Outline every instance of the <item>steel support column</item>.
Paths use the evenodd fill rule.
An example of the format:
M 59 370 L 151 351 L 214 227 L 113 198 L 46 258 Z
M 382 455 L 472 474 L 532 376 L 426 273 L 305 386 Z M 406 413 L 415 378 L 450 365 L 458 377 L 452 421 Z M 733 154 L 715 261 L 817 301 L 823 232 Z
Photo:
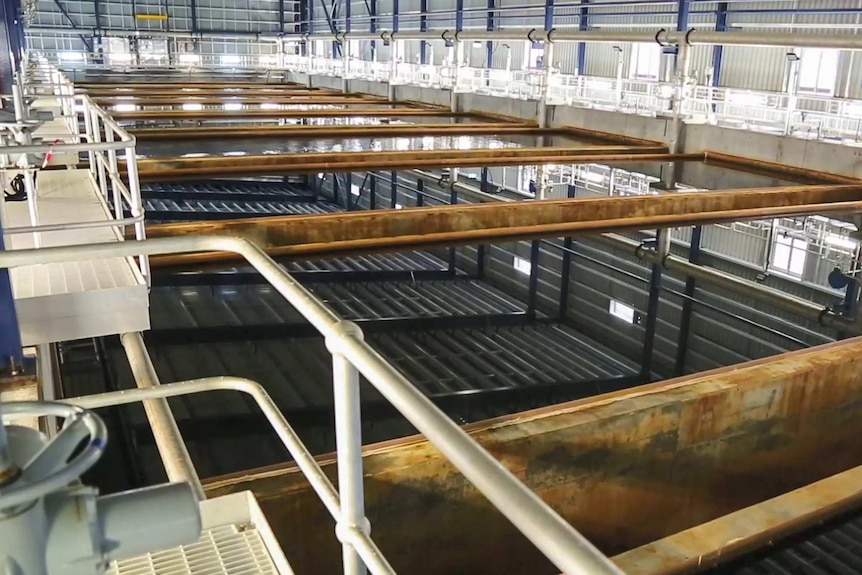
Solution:
M 397 32 L 399 29 L 399 17 L 400 11 L 399 0 L 392 0 L 392 11 L 393 9 L 392 18 L 392 32 Z M 394 47 L 394 40 L 393 45 Z
M 427 32 L 428 30 L 427 14 L 428 10 L 428 0 L 420 0 L 420 11 L 419 26 L 420 32 Z M 427 41 L 421 39 L 420 44 L 420 64 L 425 65 L 429 64 L 427 51 L 428 47 Z
M 391 170 L 390 175 L 390 209 L 396 209 L 397 203 L 397 186 L 398 188 L 397 179 L 397 172 Z
M 527 317 L 530 322 L 535 321 L 537 313 L 538 283 L 540 256 L 540 249 L 541 243 L 538 239 L 531 242 L 530 263 L 531 266 L 529 280 Z
M 15 74 L 20 71 L 25 44 L 20 0 L 4 0 L 0 5 L 0 18 L 2 18 L 2 25 L 0 25 L 0 92 L 7 94 L 12 93 L 12 85 L 14 81 Z M 5 105 L 11 109 L 11 101 L 7 100 Z
M 11 367 L 19 369 L 22 364 L 22 347 L 20 333 L 11 285 L 9 269 L 0 269 L 0 376 Z M 3 240 L 2 227 L 2 222 L 0 222 L 0 253 L 5 249 Z
M 553 29 L 554 16 L 555 0 L 545 0 L 544 17 L 544 30 L 549 31 Z
M 689 340 L 691 320 L 693 309 L 693 299 L 696 289 L 696 281 L 694 277 L 688 275 L 684 290 L 685 297 L 683 303 L 678 337 L 677 352 L 675 363 L 675 375 L 679 376 L 684 373 Z M 698 264 L 700 259 L 702 228 L 701 226 L 695 226 L 692 230 L 688 259 L 691 264 Z
M 497 27 L 495 14 L 496 0 L 487 0 L 486 30 L 490 32 L 496 30 Z M 485 46 L 486 52 L 485 63 L 486 61 L 486 68 L 491 68 L 493 61 L 493 41 L 487 41 Z
M 661 282 L 663 269 L 661 264 L 657 263 L 652 266 L 649 285 L 648 302 L 645 321 L 640 376 L 645 383 L 651 381 L 653 369 L 653 354 L 660 301 Z M 656 237 L 656 249 L 663 243 L 663 236 L 670 233 L 669 230 L 657 230 Z
M 192 32 L 198 32 L 197 5 L 197 0 L 190 0 L 190 8 L 191 28 Z M 284 33 L 284 0 L 278 0 L 279 33 Z
M 712 86 L 720 86 L 721 71 L 723 56 L 723 46 L 718 44 L 713 47 L 713 63 Z M 727 14 L 728 6 L 727 2 L 719 2 L 717 8 L 715 20 L 715 30 L 720 32 L 727 31 Z
M 464 4 L 464 0 L 456 0 L 455 17 L 455 26 L 456 32 L 461 32 L 463 29 L 463 18 Z
M 579 31 L 589 31 L 589 0 L 582 0 L 582 4 L 579 13 Z M 578 75 L 585 75 L 586 59 L 586 43 L 581 41 L 578 45 L 577 58 Z
M 689 27 L 689 20 L 691 4 L 691 0 L 677 0 L 676 20 L 677 24 L 676 27 L 677 31 L 686 31 Z
M 567 315 L 569 304 L 569 295 L 571 275 L 573 240 L 572 236 L 565 236 L 563 246 L 561 277 L 559 301 L 559 322 L 564 323 Z M 567 198 L 571 199 L 575 197 L 576 187 L 570 184 L 567 188 Z

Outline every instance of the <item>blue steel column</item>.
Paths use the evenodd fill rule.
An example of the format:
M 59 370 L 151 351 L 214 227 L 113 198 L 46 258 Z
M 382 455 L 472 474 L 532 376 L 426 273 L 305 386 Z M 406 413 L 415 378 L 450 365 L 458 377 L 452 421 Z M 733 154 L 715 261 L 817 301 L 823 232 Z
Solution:
M 531 244 L 530 261 L 530 270 L 529 281 L 527 315 L 528 321 L 532 322 L 536 320 L 537 312 L 538 282 L 540 257 L 540 248 L 541 242 L 538 240 L 533 240 Z
M 427 16 L 428 6 L 428 0 L 420 0 L 420 9 L 419 28 L 420 32 L 427 32 L 428 30 Z M 427 41 L 421 39 L 420 44 L 420 64 L 425 65 L 429 64 L 427 50 Z
M 464 0 L 456 0 L 455 26 L 456 32 L 459 32 L 463 30 L 463 20 Z
M 686 359 L 689 342 L 690 327 L 693 310 L 693 299 L 696 289 L 696 283 L 694 278 L 690 276 L 686 279 L 684 291 L 685 296 L 682 309 L 677 348 L 677 353 L 675 363 L 675 376 L 683 375 L 685 368 Z M 700 259 L 702 228 L 701 226 L 695 226 L 692 231 L 688 258 L 690 263 L 698 264 Z
M 369 15 L 369 31 L 372 33 L 376 33 L 378 28 L 377 15 L 377 0 L 368 0 L 366 5 Z M 375 54 L 377 46 L 376 41 L 372 40 L 370 43 L 371 57 L 372 60 L 376 60 Z
M 544 21 L 544 30 L 549 31 L 553 29 L 554 12 L 555 0 L 545 0 Z
M 495 11 L 496 5 L 496 0 L 487 0 L 486 30 L 490 32 L 495 30 L 497 28 Z M 493 41 L 486 41 L 486 68 L 491 68 L 493 60 Z
M 2 17 L 2 26 L 0 26 L 0 92 L 7 94 L 12 93 L 12 85 L 15 74 L 19 71 L 25 45 L 21 6 L 20 0 L 4 0 L 0 5 L 0 17 Z M 11 100 L 6 100 L 6 106 L 11 106 Z
M 8 269 L 0 269 L 0 374 L 14 365 L 20 367 L 22 363 L 22 346 Z M 0 224 L 0 251 L 5 250 L 2 231 L 2 224 Z
M 720 81 L 723 54 L 723 45 L 715 45 L 713 48 L 713 71 L 712 82 L 713 86 L 720 86 Z M 720 2 L 716 11 L 715 28 L 716 31 L 727 31 L 727 10 L 728 6 L 727 2 Z
M 589 7 L 588 9 L 589 0 L 582 0 L 582 5 L 579 12 L 579 31 L 588 31 L 590 27 L 589 24 Z M 578 75 L 585 75 L 586 57 L 586 43 L 581 41 L 578 45 L 577 58 Z
M 392 27 L 392 32 L 397 32 L 399 28 L 399 15 L 400 11 L 399 0 L 393 0 Z
M 689 26 L 690 6 L 691 0 L 678 0 L 677 7 L 677 31 L 687 31 Z

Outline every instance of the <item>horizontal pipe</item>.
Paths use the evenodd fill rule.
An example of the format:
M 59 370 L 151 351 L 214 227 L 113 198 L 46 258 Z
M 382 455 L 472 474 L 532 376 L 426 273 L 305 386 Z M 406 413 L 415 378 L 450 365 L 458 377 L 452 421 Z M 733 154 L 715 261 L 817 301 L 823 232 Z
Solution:
M 410 116 L 429 117 L 467 117 L 467 114 L 453 114 L 448 110 L 413 108 L 398 108 L 388 109 L 376 108 L 330 109 L 322 108 L 317 109 L 257 110 L 241 110 L 237 111 L 223 110 L 201 110 L 197 111 L 179 110 L 150 110 L 122 111 L 112 112 L 115 118 L 121 120 L 139 120 L 162 119 L 187 120 L 263 118 L 270 119 L 316 117 L 398 117 Z

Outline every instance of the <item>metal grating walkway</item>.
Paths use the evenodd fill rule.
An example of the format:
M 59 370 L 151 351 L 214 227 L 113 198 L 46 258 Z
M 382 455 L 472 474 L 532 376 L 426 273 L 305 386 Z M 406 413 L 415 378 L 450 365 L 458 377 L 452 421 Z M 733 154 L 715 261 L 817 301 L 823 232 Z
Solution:
M 751 555 L 729 565 L 717 567 L 709 572 L 715 574 L 740 575 L 857 575 L 862 574 L 862 510 L 856 513 L 840 518 L 796 536 L 770 545 L 769 549 Z

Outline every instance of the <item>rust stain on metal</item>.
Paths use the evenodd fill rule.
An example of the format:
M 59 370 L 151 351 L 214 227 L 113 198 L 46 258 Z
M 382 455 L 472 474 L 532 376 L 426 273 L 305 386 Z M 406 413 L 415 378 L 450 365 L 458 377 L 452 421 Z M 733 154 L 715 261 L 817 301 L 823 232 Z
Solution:
M 317 109 L 263 110 L 255 109 L 234 111 L 230 110 L 150 110 L 116 111 L 111 113 L 116 120 L 140 120 L 159 119 L 188 120 L 262 118 L 274 119 L 281 118 L 326 117 L 398 117 L 415 116 L 438 117 L 473 117 L 469 113 L 453 113 L 447 110 L 406 107 L 393 108 L 377 107 L 379 108 Z
M 857 440 L 862 426 L 862 339 L 858 338 L 719 370 L 502 418 L 468 426 L 469 433 L 554 508 L 608 554 L 621 553 L 715 519 L 862 464 L 862 447 Z M 539 575 L 557 573 L 426 441 L 411 438 L 365 449 L 366 498 L 374 536 L 397 570 L 408 573 L 502 572 Z M 208 482 L 208 493 L 218 495 L 249 488 L 255 491 L 298 574 L 337 573 L 340 557 L 328 517 L 300 474 L 290 465 L 216 479 Z M 324 468 L 332 475 L 335 467 L 331 457 L 323 457 Z M 703 413 L 711 419 L 701 426 L 693 423 Z M 802 392 L 814 382 L 821 382 L 820 389 Z
M 487 243 L 513 239 L 556 237 L 570 233 L 602 232 L 619 229 L 674 226 L 689 224 L 812 213 L 850 213 L 862 210 L 862 186 L 801 186 L 639 196 L 462 205 L 398 210 L 380 210 L 307 216 L 285 216 L 147 226 L 149 237 L 201 234 L 242 236 L 257 242 L 273 255 L 302 257 L 330 255 L 357 251 L 406 249 L 420 246 Z M 221 260 L 225 254 L 199 254 L 153 258 L 153 265 L 178 265 Z

